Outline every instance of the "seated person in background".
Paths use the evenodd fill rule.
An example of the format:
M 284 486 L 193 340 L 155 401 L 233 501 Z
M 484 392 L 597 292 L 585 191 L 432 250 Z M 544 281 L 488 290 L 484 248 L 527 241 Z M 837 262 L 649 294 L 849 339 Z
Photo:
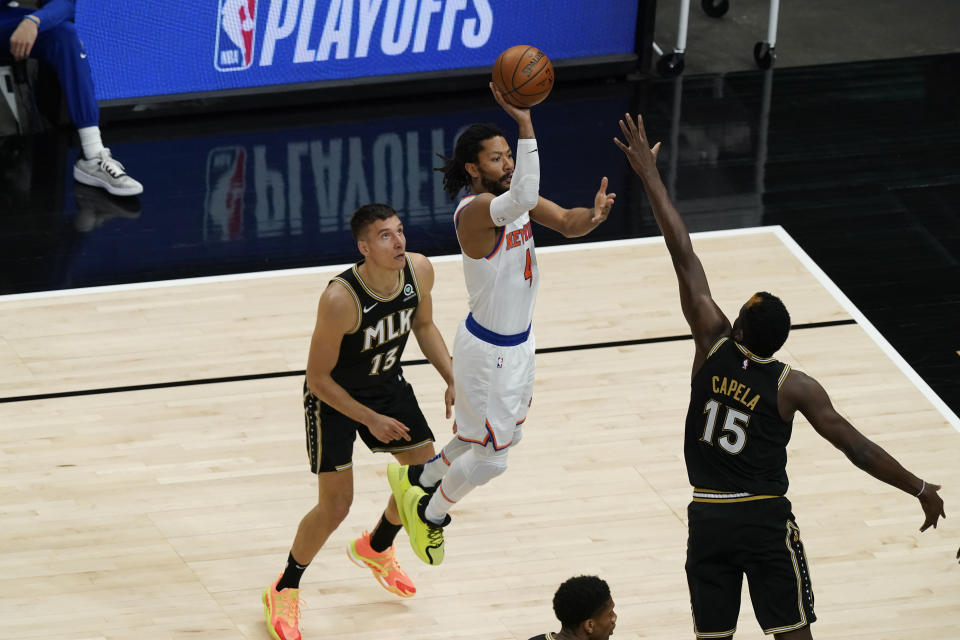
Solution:
M 72 20 L 75 12 L 75 0 L 53 0 L 36 4 L 44 5 L 38 10 L 32 11 L 7 0 L 0 0 L 0 49 L 9 46 L 9 53 L 18 61 L 31 57 L 48 62 L 55 68 L 73 121 L 78 130 L 82 153 L 74 167 L 74 178 L 81 183 L 102 188 L 115 195 L 128 196 L 143 193 L 142 185 L 126 174 L 122 165 L 112 157 L 109 150 L 103 146 L 99 128 L 99 109 L 96 101 L 89 62 Z
M 553 606 L 555 614 L 562 626 L 561 631 L 557 633 L 547 633 L 530 638 L 529 640 L 607 640 L 613 634 L 617 618 L 609 588 L 605 581 L 595 576 L 577 576 L 566 580 L 557 590 L 553 599 Z

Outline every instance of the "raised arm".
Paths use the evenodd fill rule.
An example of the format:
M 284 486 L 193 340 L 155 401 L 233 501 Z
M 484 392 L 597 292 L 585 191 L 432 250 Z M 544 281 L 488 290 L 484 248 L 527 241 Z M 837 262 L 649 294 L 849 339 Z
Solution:
M 614 138 L 614 142 L 625 154 L 631 166 L 642 181 L 657 223 L 664 237 L 678 280 L 682 311 L 696 342 L 698 353 L 705 353 L 718 338 L 730 332 L 730 322 L 712 299 L 706 275 L 700 260 L 694 251 L 686 226 L 670 199 L 656 166 L 660 142 L 650 148 L 641 118 L 638 114 L 635 123 L 629 113 L 618 122 L 627 142 Z
M 451 418 L 455 397 L 455 390 L 451 356 L 439 330 L 434 322 L 432 314 L 432 288 L 434 281 L 434 273 L 432 265 L 426 257 L 420 254 L 408 252 L 417 278 L 420 290 L 420 299 L 416 314 L 413 319 L 413 333 L 423 353 L 447 384 L 444 396 L 447 419 Z
M 537 206 L 529 212 L 531 219 L 567 237 L 580 237 L 591 232 L 608 217 L 610 210 L 614 203 L 616 194 L 606 192 L 608 184 L 607 178 L 603 177 L 592 207 L 579 207 L 571 209 L 566 209 L 551 201 L 539 196 Z
M 311 341 L 306 370 L 306 382 L 309 389 L 322 401 L 346 416 L 367 426 L 375 437 L 384 442 L 402 438 L 409 441 L 409 429 L 399 421 L 376 412 L 356 400 L 339 384 L 332 378 L 331 373 L 337 362 L 343 336 L 356 328 L 360 311 L 354 298 L 340 283 L 332 282 L 327 287 L 319 301 L 315 327 Z
M 846 455 L 853 464 L 874 477 L 915 497 L 919 500 L 924 513 L 924 522 L 919 531 L 924 531 L 931 526 L 936 528 L 939 516 L 945 517 L 943 502 L 937 492 L 941 486 L 924 481 L 906 469 L 881 447 L 863 435 L 835 410 L 825 390 L 815 379 L 799 371 L 791 371 L 778 394 L 778 403 L 781 417 L 789 420 L 797 409 L 804 415 L 818 433 Z
M 487 192 L 480 193 L 460 211 L 457 220 L 457 233 L 459 242 L 465 254 L 476 259 L 487 256 L 495 247 L 500 227 L 510 223 L 537 206 L 538 200 L 540 174 L 539 155 L 529 108 L 519 108 L 506 101 L 498 89 L 490 82 L 490 88 L 495 99 L 504 111 L 514 119 L 518 126 L 517 155 L 515 159 L 506 141 L 498 137 L 492 140 L 483 160 L 487 165 L 501 168 L 505 171 L 513 169 L 509 189 L 499 195 Z M 481 175 L 479 166 L 467 163 L 466 169 L 473 180 Z

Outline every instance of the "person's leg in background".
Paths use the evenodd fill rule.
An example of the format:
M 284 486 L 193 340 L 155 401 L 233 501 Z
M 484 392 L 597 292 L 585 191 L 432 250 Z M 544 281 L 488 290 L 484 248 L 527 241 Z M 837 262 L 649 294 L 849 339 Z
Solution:
M 57 73 L 70 115 L 78 131 L 83 151 L 74 168 L 74 178 L 82 183 L 103 188 L 115 195 L 136 195 L 143 192 L 142 185 L 126 174 L 123 166 L 112 157 L 109 150 L 103 146 L 99 128 L 99 108 L 96 101 L 92 76 L 88 59 L 73 22 L 64 22 L 52 28 L 40 31 L 30 52 L 30 56 L 51 64 Z M 7 48 L 13 33 L 29 12 L 22 9 L 8 9 L 0 13 L 0 43 Z

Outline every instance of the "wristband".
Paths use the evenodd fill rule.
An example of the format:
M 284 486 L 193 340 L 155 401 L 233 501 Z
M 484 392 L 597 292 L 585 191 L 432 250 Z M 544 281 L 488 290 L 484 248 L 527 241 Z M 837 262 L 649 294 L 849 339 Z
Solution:
M 915 497 L 919 497 L 923 492 L 925 489 L 926 485 L 925 481 L 922 481 L 922 486 L 920 490 L 916 495 L 915 493 Z
M 29 15 L 24 16 L 24 19 L 29 20 L 39 27 L 40 23 L 40 19 L 31 14 Z

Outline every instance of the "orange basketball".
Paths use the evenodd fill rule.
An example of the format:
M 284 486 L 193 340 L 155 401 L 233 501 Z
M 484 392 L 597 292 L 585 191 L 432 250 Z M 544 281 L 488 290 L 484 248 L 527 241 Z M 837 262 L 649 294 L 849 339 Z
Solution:
M 502 52 L 495 61 L 492 71 L 492 81 L 508 102 L 518 107 L 527 108 L 542 102 L 549 94 L 554 84 L 554 72 L 552 63 L 544 53 L 535 47 L 524 45 L 516 45 Z

